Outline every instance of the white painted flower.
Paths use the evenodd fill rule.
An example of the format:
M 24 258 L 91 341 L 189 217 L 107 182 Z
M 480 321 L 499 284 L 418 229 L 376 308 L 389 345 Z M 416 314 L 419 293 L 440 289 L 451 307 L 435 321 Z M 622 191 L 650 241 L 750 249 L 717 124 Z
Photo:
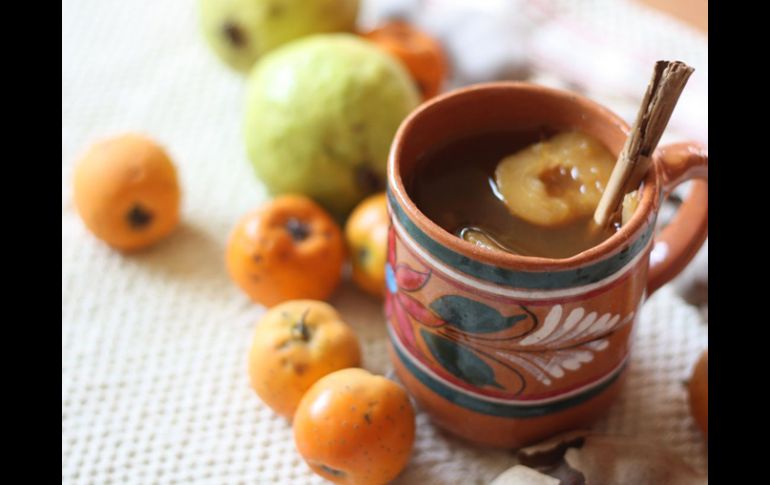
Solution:
M 633 318 L 634 312 L 629 313 L 621 322 L 619 314 L 606 313 L 598 316 L 596 312 L 585 313 L 585 309 L 581 307 L 574 308 L 562 323 L 563 309 L 562 305 L 554 305 L 545 318 L 542 325 L 534 332 L 528 335 L 516 344 L 523 347 L 538 345 L 546 348 L 560 349 L 575 344 L 580 341 L 591 340 L 599 336 L 606 334 L 627 323 Z
M 621 320 L 620 315 L 607 313 L 599 315 L 595 312 L 585 313 L 585 309 L 581 307 L 574 308 L 562 321 L 564 311 L 562 305 L 554 305 L 539 328 L 515 344 L 521 349 L 517 352 L 497 350 L 496 354 L 519 367 L 546 385 L 551 385 L 554 379 L 560 379 L 569 371 L 576 371 L 585 364 L 593 361 L 595 353 L 603 351 L 609 347 L 609 341 L 604 337 L 633 320 L 634 311 Z M 542 349 L 532 349 L 536 346 Z

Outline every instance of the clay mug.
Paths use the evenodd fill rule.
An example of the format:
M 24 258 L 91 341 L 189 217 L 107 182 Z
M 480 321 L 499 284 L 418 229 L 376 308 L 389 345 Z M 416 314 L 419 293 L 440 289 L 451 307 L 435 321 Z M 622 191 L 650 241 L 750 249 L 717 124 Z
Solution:
M 585 426 L 604 413 L 621 390 L 627 370 L 634 326 L 644 299 L 685 268 L 707 237 L 708 213 L 707 183 L 708 159 L 706 150 L 690 142 L 657 149 L 642 188 L 639 205 L 631 219 L 609 239 L 566 260 L 519 256 L 476 246 L 452 235 L 424 216 L 406 192 L 420 156 L 449 141 L 486 132 L 545 126 L 559 130 L 576 129 L 596 137 L 617 157 L 630 129 L 620 117 L 596 103 L 577 94 L 529 84 L 505 82 L 477 85 L 451 92 L 425 103 L 403 121 L 392 145 L 388 165 L 388 204 L 391 218 L 386 273 L 387 288 L 385 306 L 388 325 L 390 355 L 399 379 L 437 425 L 474 443 L 497 447 L 520 447 L 566 430 Z M 673 221 L 659 234 L 654 233 L 657 214 L 662 202 L 679 183 L 696 179 Z

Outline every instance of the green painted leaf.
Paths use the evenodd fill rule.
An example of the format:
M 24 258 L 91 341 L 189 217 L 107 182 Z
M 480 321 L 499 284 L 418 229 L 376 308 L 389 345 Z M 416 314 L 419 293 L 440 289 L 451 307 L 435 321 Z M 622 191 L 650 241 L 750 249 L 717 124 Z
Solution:
M 434 357 L 448 372 L 465 381 L 476 386 L 490 386 L 503 389 L 502 385 L 496 382 L 493 369 L 472 351 L 451 340 L 421 328 L 420 332 L 423 339 Z
M 526 319 L 528 315 L 520 314 L 507 317 L 502 316 L 497 310 L 480 302 L 457 295 L 447 295 L 434 300 L 429 307 L 445 321 L 456 328 L 469 333 L 489 333 L 501 331 L 512 327 L 520 321 Z

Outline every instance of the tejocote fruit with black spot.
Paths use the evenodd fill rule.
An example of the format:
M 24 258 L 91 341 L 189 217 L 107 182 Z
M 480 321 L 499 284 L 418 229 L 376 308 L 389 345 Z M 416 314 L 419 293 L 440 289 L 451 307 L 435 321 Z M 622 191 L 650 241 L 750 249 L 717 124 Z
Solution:
M 178 224 L 181 194 L 175 167 L 165 150 L 152 140 L 142 135 L 129 133 L 102 140 L 93 144 L 78 161 L 75 168 L 74 201 L 79 214 L 87 227 L 93 234 L 115 248 L 126 251 L 142 249 L 155 243 L 169 235 Z
M 312 200 L 302 195 L 285 195 L 269 201 L 242 218 L 233 231 L 228 242 L 226 260 L 231 277 L 253 300 L 268 307 L 291 299 L 306 298 L 322 300 L 330 296 L 341 280 L 341 270 L 346 257 L 345 245 L 340 228 L 328 213 Z

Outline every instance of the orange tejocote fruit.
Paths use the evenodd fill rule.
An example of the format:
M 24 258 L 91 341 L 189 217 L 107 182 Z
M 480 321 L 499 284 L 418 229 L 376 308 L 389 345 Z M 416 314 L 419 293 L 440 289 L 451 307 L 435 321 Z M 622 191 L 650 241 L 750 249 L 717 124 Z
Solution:
M 308 299 L 323 300 L 329 297 L 339 284 L 346 255 L 345 243 L 339 226 L 326 211 L 308 197 L 300 195 L 284 195 L 270 201 L 243 217 L 230 236 L 226 253 L 226 264 L 232 279 L 256 302 L 269 306 L 293 299 Z
M 129 133 L 100 141 L 92 145 L 75 166 L 74 199 L 77 210 L 88 229 L 96 236 L 115 248 L 126 251 L 142 249 L 155 243 L 170 234 L 179 222 L 180 202 L 180 190 L 175 167 L 164 149 L 150 139 L 142 135 Z
M 412 450 L 415 432 L 415 414 L 405 390 L 393 381 L 381 376 L 374 375 L 363 369 L 343 369 L 323 377 L 312 386 L 303 397 L 295 414 L 293 423 L 295 442 L 299 452 L 314 472 L 335 483 L 355 485 L 382 485 L 394 479 L 407 464 Z
M 439 93 L 448 72 L 448 64 L 443 50 L 439 42 L 432 37 L 404 21 L 390 21 L 371 31 L 362 35 L 370 40 L 392 55 L 400 59 L 407 68 L 417 85 L 424 101 L 431 98 Z
M 689 384 L 689 402 L 692 415 L 696 423 L 708 439 L 708 349 L 702 353 L 695 366 Z
M 378 296 L 383 296 L 385 289 L 385 270 L 387 250 L 387 239 L 389 220 L 387 209 L 386 194 L 382 192 L 368 197 L 357 206 L 349 217 L 345 227 L 345 235 L 352 261 L 352 278 L 357 285 L 369 293 Z
M 311 300 L 293 300 L 273 307 L 262 317 L 257 325 L 249 355 L 249 374 L 252 387 L 263 402 L 277 413 L 288 418 L 292 417 L 304 393 L 323 376 L 340 369 L 359 366 L 361 362 L 361 349 L 355 333 L 341 318 L 334 308 L 324 302 Z

